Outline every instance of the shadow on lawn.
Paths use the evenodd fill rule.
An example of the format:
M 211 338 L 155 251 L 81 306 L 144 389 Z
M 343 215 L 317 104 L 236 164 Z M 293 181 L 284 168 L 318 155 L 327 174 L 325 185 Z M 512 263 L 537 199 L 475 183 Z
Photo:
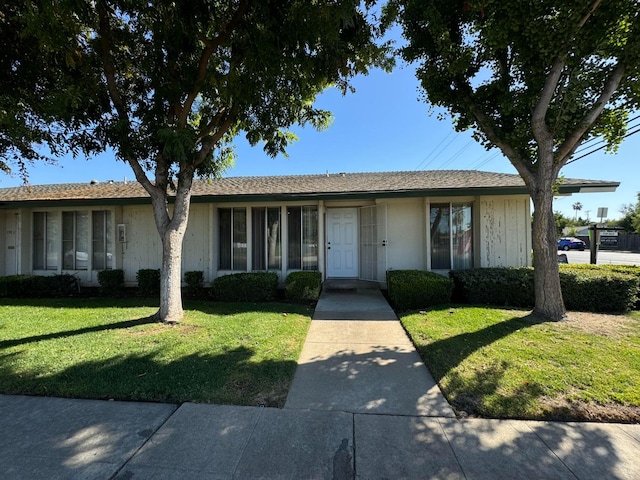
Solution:
M 99 325 L 71 330 L 50 333 L 15 339 L 0 341 L 0 349 L 8 348 L 21 345 L 46 340 L 56 339 L 75 336 L 94 332 L 124 329 L 146 324 L 155 323 L 153 316 L 136 319 Z
M 492 417 L 502 417 L 501 412 L 508 412 L 506 416 L 510 418 L 527 418 L 526 412 L 544 393 L 543 388 L 535 382 L 527 382 L 520 386 L 510 395 L 502 395 L 493 399 L 490 408 L 486 403 L 486 398 L 496 393 L 509 366 L 506 362 L 488 363 L 483 369 L 464 376 L 455 370 L 466 358 L 483 348 L 518 331 L 543 322 L 537 316 L 530 314 L 523 317 L 515 317 L 473 332 L 465 333 L 436 341 L 428 345 L 418 347 L 418 351 L 424 360 L 437 383 L 441 385 L 444 377 L 448 377 L 447 385 L 443 390 L 452 406 L 457 409 L 472 414 L 486 415 Z
M 255 350 L 241 346 L 218 354 L 195 353 L 167 361 L 163 349 L 144 354 L 117 354 L 105 359 L 80 362 L 54 373 L 14 371 L 11 354 L 0 356 L 0 390 L 4 393 L 79 398 L 179 403 L 187 401 L 208 403 L 282 407 L 284 403 L 288 389 L 297 365 L 295 361 L 251 361 Z

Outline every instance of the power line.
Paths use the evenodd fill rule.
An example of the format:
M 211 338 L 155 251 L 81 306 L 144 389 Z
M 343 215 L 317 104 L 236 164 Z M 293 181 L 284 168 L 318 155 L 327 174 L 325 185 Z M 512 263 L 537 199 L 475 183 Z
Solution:
M 441 169 L 450 164 L 453 160 L 457 158 L 458 155 L 462 153 L 469 148 L 474 141 L 473 139 L 470 139 L 466 144 L 457 151 L 438 168 Z
M 438 144 L 417 166 L 414 170 L 417 170 L 431 157 L 437 152 L 439 148 L 454 132 L 450 131 Z M 443 151 L 455 140 L 455 136 L 453 139 L 442 148 L 442 152 Z M 428 162 L 426 166 L 425 164 L 425 169 L 428 164 Z
M 607 144 L 605 144 L 588 152 L 578 157 L 572 159 L 565 164 L 566 165 L 567 165 L 587 156 L 588 156 L 601 150 L 607 147 Z M 636 128 L 636 129 L 626 134 L 623 138 L 626 138 L 639 132 L 640 132 L 640 124 L 639 124 L 631 128 Z

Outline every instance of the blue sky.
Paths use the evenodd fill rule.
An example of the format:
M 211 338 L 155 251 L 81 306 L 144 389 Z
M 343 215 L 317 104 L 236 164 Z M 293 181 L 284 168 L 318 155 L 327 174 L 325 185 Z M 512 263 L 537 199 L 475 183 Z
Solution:
M 509 161 L 496 150 L 487 151 L 471 139 L 470 132 L 455 133 L 450 118 L 438 121 L 437 114 L 429 115 L 429 106 L 420 100 L 418 85 L 411 67 L 400 65 L 390 74 L 376 70 L 353 81 L 356 93 L 343 96 L 335 89 L 328 90 L 318 98 L 317 105 L 334 113 L 334 123 L 328 130 L 317 132 L 313 128 L 295 129 L 300 139 L 288 149 L 289 158 L 279 157 L 272 159 L 264 154 L 259 146 L 251 148 L 243 138 L 236 140 L 238 158 L 234 167 L 226 172 L 225 176 L 237 176 L 392 171 L 426 169 L 473 169 L 497 172 L 517 173 Z M 621 204 L 634 203 L 640 189 L 640 134 L 627 138 L 616 154 L 595 153 L 566 166 L 562 173 L 567 177 L 618 181 L 622 183 L 616 193 L 589 193 L 557 198 L 553 208 L 570 217 L 574 216 L 573 203 L 580 202 L 584 206 L 579 215 L 595 220 L 597 207 L 608 207 L 608 218 L 619 218 Z M 113 155 L 104 154 L 96 158 L 61 158 L 57 166 L 38 164 L 30 168 L 30 184 L 38 184 L 133 179 L 133 173 L 128 165 L 114 159 Z M 21 185 L 21 179 L 0 174 L 0 188 Z

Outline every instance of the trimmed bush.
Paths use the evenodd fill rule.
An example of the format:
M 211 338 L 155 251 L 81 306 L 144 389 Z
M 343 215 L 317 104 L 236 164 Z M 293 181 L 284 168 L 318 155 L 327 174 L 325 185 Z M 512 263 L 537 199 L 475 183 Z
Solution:
M 452 270 L 449 274 L 454 284 L 453 301 L 463 303 L 530 308 L 534 306 L 534 268 L 522 267 L 524 268 L 485 268 L 462 270 Z
M 391 302 L 397 310 L 402 311 L 427 307 L 450 302 L 453 288 L 453 284 L 452 280 L 430 271 L 410 270 L 391 270 L 387 272 L 387 280 L 388 294 Z
M 561 286 L 565 307 L 569 310 L 597 312 L 624 312 L 633 308 L 638 300 L 638 293 L 640 289 L 640 277 L 607 269 L 571 269 L 563 268 L 560 273 Z
M 99 286 L 100 294 L 104 296 L 116 296 L 122 293 L 124 286 L 124 271 L 121 269 L 116 269 L 112 270 L 100 270 L 97 275 Z
M 316 271 L 299 271 L 295 272 L 291 272 L 286 278 L 285 283 L 285 295 L 287 299 L 295 301 L 315 301 L 319 298 L 322 280 L 321 272 Z
M 189 271 L 184 273 L 185 287 L 184 291 L 186 295 L 190 297 L 195 298 L 199 297 L 203 295 L 203 290 L 204 276 L 202 271 Z
M 32 295 L 34 286 L 34 276 L 30 275 L 12 275 L 10 276 L 0 277 L 0 297 L 9 297 L 13 298 L 28 297 Z
M 151 296 L 158 295 L 160 291 L 160 269 L 141 269 L 136 273 L 136 278 L 138 285 L 139 294 L 143 296 Z
M 640 286 L 640 276 L 636 267 L 581 265 L 560 265 L 560 282 L 565 305 L 568 310 L 599 312 L 625 312 L 637 304 Z M 454 301 L 464 303 L 532 308 L 535 302 L 534 291 L 534 268 L 522 267 L 524 268 L 487 268 L 451 271 L 450 275 L 454 282 Z
M 211 294 L 213 299 L 218 301 L 239 302 L 260 302 L 273 300 L 277 295 L 278 275 L 273 272 L 251 272 L 226 275 L 218 277 L 211 282 Z
M 62 274 L 58 275 L 45 276 L 25 275 L 17 275 L 0 278 L 0 296 L 7 297 L 38 298 L 74 296 L 79 294 L 80 288 L 78 277 L 68 274 Z

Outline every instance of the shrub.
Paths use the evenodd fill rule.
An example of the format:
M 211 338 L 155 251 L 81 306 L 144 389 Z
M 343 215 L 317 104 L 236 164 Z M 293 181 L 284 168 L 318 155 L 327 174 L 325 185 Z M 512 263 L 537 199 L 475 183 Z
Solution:
M 638 300 L 638 293 L 640 289 L 640 280 L 639 276 L 603 268 L 593 269 L 579 268 L 575 269 L 569 268 L 562 268 L 560 275 L 561 286 L 565 307 L 569 310 L 600 312 L 624 312 L 634 307 Z
M 450 279 L 430 271 L 408 270 L 391 270 L 387 272 L 387 280 L 388 294 L 391 301 L 395 308 L 401 311 L 426 307 L 450 302 L 453 288 L 453 283 Z
M 0 297 L 12 297 L 10 298 L 26 297 L 30 296 L 32 293 L 34 281 L 33 280 L 34 276 L 30 275 L 12 275 L 10 276 L 0 277 Z
M 68 274 L 62 274 L 58 275 L 45 276 L 25 275 L 16 275 L 0 278 L 0 296 L 9 297 L 25 297 L 29 298 L 52 297 L 60 297 L 71 296 L 79 294 L 80 288 L 78 277 Z
M 202 296 L 203 292 L 204 275 L 202 271 L 189 271 L 184 273 L 185 285 L 185 292 L 187 296 L 195 298 Z
M 633 270 L 628 267 L 612 266 L 572 265 L 560 265 L 560 282 L 565 305 L 568 310 L 600 312 L 621 312 L 633 307 L 638 301 L 640 279 L 639 270 Z M 532 308 L 535 302 L 534 291 L 534 268 L 522 267 L 524 268 L 483 268 L 479 269 L 451 271 L 450 275 L 454 282 L 454 301 L 465 303 Z
M 287 299 L 295 301 L 315 301 L 319 298 L 322 280 L 321 272 L 316 271 L 299 271 L 295 272 L 291 272 L 286 278 L 285 283 L 285 295 Z
M 462 270 L 452 270 L 449 274 L 454 284 L 453 298 L 455 302 L 466 303 L 529 308 L 534 307 L 534 270 L 528 267 L 518 268 L 485 268 Z
M 110 296 L 116 296 L 122 293 L 124 285 L 124 271 L 121 269 L 116 269 L 112 270 L 100 270 L 97 275 L 101 295 Z
M 211 282 L 211 293 L 214 300 L 234 302 L 257 302 L 273 300 L 277 295 L 278 275 L 273 272 L 251 272 L 226 275 L 218 277 Z
M 143 296 L 151 296 L 159 294 L 160 288 L 160 270 L 154 269 L 140 269 L 137 273 L 136 277 L 138 285 L 139 294 Z

